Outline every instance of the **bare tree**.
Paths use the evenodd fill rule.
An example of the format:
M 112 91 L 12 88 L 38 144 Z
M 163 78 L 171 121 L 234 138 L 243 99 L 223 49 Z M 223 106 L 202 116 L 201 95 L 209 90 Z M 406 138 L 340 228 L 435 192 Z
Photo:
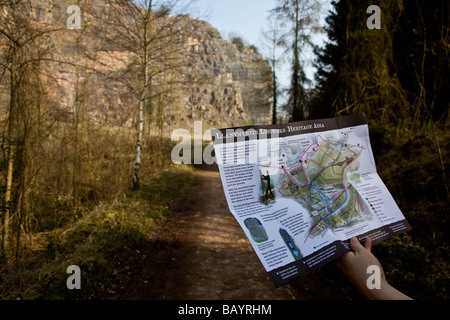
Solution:
M 273 15 L 269 15 L 269 21 L 268 28 L 262 32 L 266 54 L 271 65 L 272 69 L 272 112 L 272 124 L 277 124 L 278 116 L 277 118 L 278 110 L 278 100 L 280 89 L 278 82 L 277 75 L 277 69 L 279 68 L 279 64 L 284 60 L 286 55 L 286 50 L 283 55 L 283 53 L 279 53 L 277 49 L 279 49 L 283 44 L 282 34 L 279 26 L 279 22 Z
M 32 10 L 30 2 L 26 1 L 1 1 L 0 6 L 0 65 L 1 73 L 10 76 L 2 80 L 2 85 L 7 87 L 8 95 L 8 105 L 4 112 L 6 116 L 4 120 L 4 130 L 1 134 L 5 143 L 7 169 L 6 172 L 2 211 L 2 237 L 1 248 L 3 253 L 7 255 L 7 248 L 12 242 L 12 220 L 14 219 L 17 230 L 16 237 L 16 257 L 18 254 L 21 229 L 28 210 L 29 191 L 34 179 L 31 166 L 32 158 L 32 143 L 35 136 L 40 114 L 36 113 L 33 107 L 39 104 L 40 97 L 41 63 L 49 48 L 49 35 L 57 30 L 48 26 L 44 26 L 31 16 Z
M 132 53 L 133 59 L 125 62 L 127 67 L 112 77 L 126 84 L 138 102 L 137 115 L 137 133 L 135 149 L 135 157 L 132 174 L 133 189 L 140 189 L 139 173 L 142 163 L 143 137 L 146 123 L 151 123 L 145 120 L 147 116 L 152 118 L 153 108 L 153 98 L 160 100 L 160 95 L 166 94 L 167 86 L 168 73 L 180 67 L 182 62 L 178 59 L 178 52 L 180 48 L 177 44 L 178 39 L 176 35 L 183 29 L 175 26 L 173 20 L 169 18 L 169 13 L 173 10 L 189 5 L 193 1 L 170 0 L 143 0 L 139 1 L 123 0 L 111 0 L 109 5 L 120 7 L 120 10 L 112 10 L 106 21 L 102 22 L 104 29 L 100 36 L 103 40 L 121 50 L 125 50 Z M 158 107 L 156 115 L 157 121 L 161 119 L 162 110 Z

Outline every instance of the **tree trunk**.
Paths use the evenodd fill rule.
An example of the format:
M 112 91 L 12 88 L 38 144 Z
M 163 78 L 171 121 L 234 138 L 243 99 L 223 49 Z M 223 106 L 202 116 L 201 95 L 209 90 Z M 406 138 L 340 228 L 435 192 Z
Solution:
M 5 208 L 3 220 L 2 243 L 2 250 L 3 254 L 7 254 L 8 247 L 10 246 L 10 231 L 11 201 L 12 188 L 13 182 L 14 160 L 15 150 L 14 146 L 15 140 L 13 131 L 15 128 L 16 98 L 17 90 L 16 84 L 17 80 L 17 47 L 14 43 L 11 56 L 10 79 L 10 100 L 9 113 L 7 137 L 8 149 L 8 166 L 5 187 L 5 194 L 4 198 Z
M 144 107 L 145 103 L 142 99 L 139 101 L 138 124 L 138 130 L 136 146 L 135 163 L 133 169 L 133 189 L 137 191 L 140 187 L 139 175 L 139 171 L 141 163 L 142 141 L 143 132 L 144 126 Z
M 272 77 L 273 95 L 272 114 L 272 124 L 277 124 L 277 84 L 275 68 L 275 63 L 273 63 L 273 68 Z
M 10 231 L 9 224 L 11 208 L 11 200 L 12 182 L 13 176 L 14 154 L 14 146 L 11 142 L 9 145 L 8 161 L 8 165 L 6 181 L 5 195 L 4 199 L 5 205 L 4 215 L 3 216 L 2 241 L 1 245 L 3 254 L 5 254 L 7 249 L 9 246 Z
M 141 90 L 142 93 L 139 100 L 138 121 L 138 129 L 136 146 L 135 163 L 133 169 L 132 180 L 133 178 L 133 190 L 138 190 L 140 187 L 139 172 L 141 164 L 142 152 L 142 145 L 144 126 L 144 109 L 147 104 L 148 96 L 148 88 L 150 84 L 149 65 L 149 59 L 148 54 L 150 41 L 149 40 L 148 28 L 151 22 L 152 0 L 147 3 L 146 15 L 143 22 L 143 38 L 141 43 L 142 45 L 142 67 L 144 72 Z
M 293 121 L 299 121 L 304 120 L 304 116 L 302 108 L 302 101 L 301 74 L 300 76 L 301 70 L 299 54 L 299 38 L 300 34 L 299 7 L 299 1 L 297 0 L 295 3 L 295 39 L 293 45 L 293 53 L 294 59 L 293 64 L 292 91 L 292 117 Z

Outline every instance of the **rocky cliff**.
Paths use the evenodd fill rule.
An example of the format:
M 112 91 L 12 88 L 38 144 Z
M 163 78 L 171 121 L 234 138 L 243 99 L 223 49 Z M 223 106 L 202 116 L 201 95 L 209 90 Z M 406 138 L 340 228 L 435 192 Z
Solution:
M 176 128 L 187 128 L 197 120 L 202 120 L 207 127 L 220 127 L 271 123 L 271 67 L 259 54 L 251 49 L 238 50 L 235 45 L 223 40 L 218 31 L 206 22 L 183 16 L 174 17 L 167 14 L 155 19 L 154 25 L 161 27 L 160 33 L 167 32 L 161 50 L 155 49 L 148 54 L 156 67 L 149 71 L 152 78 L 150 92 L 152 98 L 147 109 L 149 118 L 164 124 L 165 134 Z M 55 108 L 66 114 L 72 114 L 81 100 L 90 117 L 100 124 L 132 126 L 136 115 L 139 95 L 133 91 L 133 86 L 141 76 L 138 66 L 142 55 L 125 41 L 127 29 L 135 27 L 135 19 L 121 5 L 121 1 L 75 1 L 81 16 L 81 29 L 68 30 L 51 36 L 52 59 L 69 63 L 56 63 L 51 66 L 52 80 L 46 83 L 47 91 Z M 74 1 L 43 1 L 35 0 L 33 16 L 43 24 L 64 26 L 73 13 L 68 13 L 67 9 Z M 171 64 L 168 68 L 164 61 L 171 60 Z M 87 68 L 80 68 L 81 63 Z
M 270 89 L 271 83 L 271 69 L 268 63 L 262 59 L 261 55 L 251 49 L 247 48 L 241 53 L 236 46 L 223 40 L 217 30 L 204 21 L 191 21 L 190 30 L 185 30 L 182 35 L 186 52 L 187 64 L 185 68 L 185 74 L 195 73 L 201 78 L 210 80 L 191 90 L 187 103 L 187 108 L 194 118 L 199 116 L 210 121 L 212 125 L 220 124 L 224 120 L 230 124 L 229 120 L 231 115 L 237 120 L 243 120 L 249 124 L 266 123 L 270 122 L 271 114 L 271 93 Z M 215 119 L 219 115 L 219 119 Z

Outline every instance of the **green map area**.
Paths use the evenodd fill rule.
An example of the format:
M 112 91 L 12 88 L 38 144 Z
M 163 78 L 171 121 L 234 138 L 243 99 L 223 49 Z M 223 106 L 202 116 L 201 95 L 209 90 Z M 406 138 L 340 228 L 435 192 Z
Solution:
M 278 186 L 281 195 L 296 199 L 308 209 L 312 217 L 312 226 L 306 238 L 305 242 L 311 237 L 324 233 L 327 229 L 346 228 L 361 220 L 364 209 L 357 192 L 347 178 L 347 173 L 354 171 L 357 166 L 359 157 L 364 149 L 362 145 L 350 145 L 343 141 L 333 142 L 318 136 L 317 143 L 310 144 L 300 156 L 295 159 L 285 159 L 285 164 L 281 168 L 283 173 Z M 352 178 L 357 182 L 358 176 L 353 173 Z M 286 153 L 281 156 L 286 158 Z

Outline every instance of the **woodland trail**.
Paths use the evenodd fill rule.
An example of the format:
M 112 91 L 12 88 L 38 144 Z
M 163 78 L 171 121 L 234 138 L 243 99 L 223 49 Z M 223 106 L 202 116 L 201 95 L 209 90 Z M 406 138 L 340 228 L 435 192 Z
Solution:
M 217 166 L 204 166 L 197 173 L 183 197 L 175 204 L 154 229 L 146 246 L 139 257 L 124 268 L 112 281 L 111 287 L 107 289 L 103 299 L 124 300 L 290 300 L 299 298 L 289 285 L 276 289 L 258 258 L 245 234 L 228 209 Z

